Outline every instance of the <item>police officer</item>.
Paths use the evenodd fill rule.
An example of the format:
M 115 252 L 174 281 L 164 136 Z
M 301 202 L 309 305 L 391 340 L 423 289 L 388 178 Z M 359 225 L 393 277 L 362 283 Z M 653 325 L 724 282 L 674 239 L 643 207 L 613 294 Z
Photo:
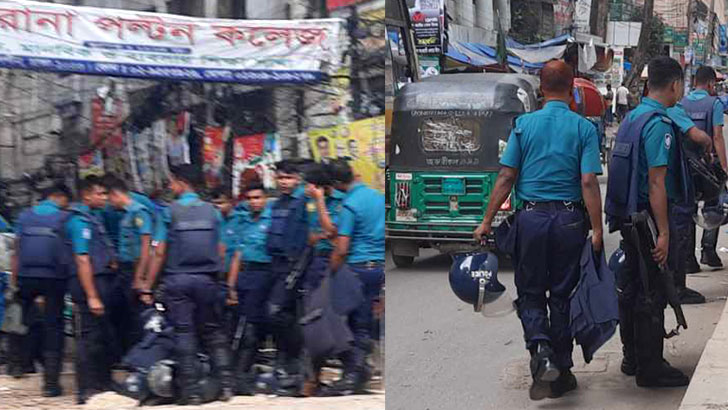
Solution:
M 690 261 L 695 259 L 693 250 L 695 234 L 695 224 L 692 218 L 696 211 L 695 197 L 691 194 L 686 203 L 676 203 L 672 208 L 672 214 L 675 219 L 677 242 L 676 251 L 686 256 L 674 255 L 676 260 L 674 277 L 679 299 L 681 304 L 698 304 L 705 303 L 705 297 L 698 292 L 686 287 L 686 275 Z M 701 148 L 706 152 L 710 152 L 712 145 L 711 139 L 704 131 L 697 127 L 679 102 L 675 106 L 667 108 L 668 117 L 672 120 L 675 126 L 680 132 L 677 137 L 681 141 L 690 141 L 696 145 L 692 145 L 696 150 Z
M 70 260 L 65 249 L 65 226 L 68 216 L 67 208 L 71 195 L 70 190 L 64 185 L 57 184 L 47 189 L 44 201 L 22 213 L 17 220 L 15 230 L 16 236 L 15 253 L 13 254 L 10 287 L 17 290 L 14 297 L 19 298 L 26 324 L 30 324 L 31 311 L 37 311 L 34 300 L 39 296 L 43 296 L 45 300 L 44 312 L 42 317 L 44 338 L 43 345 L 43 358 L 44 376 L 43 395 L 48 398 L 61 395 L 59 376 L 61 369 L 63 346 L 63 318 L 64 298 Z M 10 340 L 11 356 L 11 375 L 18 377 L 23 373 L 23 358 L 30 358 L 27 337 L 12 334 Z
M 261 183 L 252 182 L 246 185 L 244 194 L 247 205 L 247 212 L 241 215 L 238 226 L 240 238 L 228 277 L 228 285 L 233 302 L 239 305 L 239 313 L 243 318 L 238 350 L 236 354 L 236 394 L 249 395 L 253 393 L 254 374 L 250 372 L 255 361 L 259 344 L 263 341 L 267 331 L 268 319 L 266 305 L 276 278 L 272 271 L 271 263 L 272 259 L 267 250 L 267 240 L 271 222 L 271 207 L 267 202 L 265 190 Z
M 279 363 L 287 375 L 301 375 L 300 357 L 302 345 L 302 335 L 296 321 L 296 287 L 290 287 L 287 279 L 307 245 L 308 235 L 308 214 L 306 208 L 305 188 L 301 182 L 300 170 L 295 161 L 285 160 L 276 164 L 276 179 L 279 196 L 272 204 L 271 224 L 267 241 L 267 250 L 272 258 L 271 265 L 276 281 L 270 295 L 269 302 L 271 326 L 276 338 L 279 350 Z M 299 387 L 291 388 L 296 395 Z
M 67 225 L 72 247 L 74 261 L 70 285 L 70 292 L 75 306 L 76 360 L 77 399 L 79 404 L 85 403 L 88 397 L 96 391 L 103 391 L 109 388 L 111 380 L 110 367 L 120 356 L 120 347 L 117 342 L 118 334 L 110 320 L 109 307 L 113 305 L 117 284 L 114 247 L 105 231 L 104 223 L 93 214 L 91 210 L 100 210 L 106 206 L 107 192 L 99 178 L 90 176 L 79 183 L 80 204 L 73 204 L 73 214 Z
M 490 234 L 492 220 L 515 184 L 516 196 L 524 201 L 524 207 L 517 212 L 513 229 L 516 229 L 515 280 L 518 296 L 517 304 L 527 348 L 531 354 L 531 370 L 533 381 L 529 394 L 532 400 L 561 396 L 568 391 L 576 388 L 576 380 L 570 369 L 573 365 L 571 356 L 573 345 L 569 325 L 569 296 L 580 278 L 580 257 L 588 230 L 588 223 L 592 225 L 592 242 L 594 250 L 598 252 L 602 247 L 601 198 L 596 174 L 601 172 L 598 139 L 595 126 L 569 109 L 568 105 L 572 98 L 573 76 L 572 68 L 562 61 L 553 61 L 546 64 L 541 71 L 541 89 L 546 103 L 541 110 L 518 117 L 501 161 L 502 167 L 490 198 L 482 224 L 475 231 L 475 239 L 482 240 L 483 235 Z M 590 219 L 586 221 L 585 208 Z
M 116 178 L 105 179 L 109 202 L 116 210 L 123 212 L 119 228 L 118 259 L 119 274 L 117 277 L 119 281 L 118 287 L 120 299 L 116 311 L 113 315 L 120 328 L 123 352 L 127 351 L 141 339 L 140 304 L 137 292 L 144 286 L 144 276 L 147 271 L 151 255 L 151 237 L 153 229 L 153 210 L 134 199 L 125 182 Z
M 227 189 L 223 187 L 219 187 L 212 192 L 211 197 L 213 203 L 221 214 L 223 218 L 222 240 L 225 245 L 226 252 L 225 257 L 224 272 L 227 273 L 230 271 L 231 262 L 238 247 L 239 234 L 238 229 L 238 214 L 235 210 L 231 195 Z
M 332 394 L 350 394 L 363 391 L 371 375 L 366 359 L 372 348 L 373 306 L 378 300 L 384 283 L 384 212 L 384 197 L 378 192 L 355 180 L 353 171 L 346 160 L 341 159 L 330 162 L 330 169 L 334 187 L 345 194 L 337 221 L 337 235 L 333 252 L 330 259 L 330 270 L 335 273 L 345 264 L 360 280 L 364 298 L 362 303 L 349 314 L 349 324 L 354 337 L 354 346 L 342 359 L 344 366 L 344 373 L 341 379 L 334 384 Z
M 626 263 L 618 273 L 617 281 L 620 316 L 620 334 L 623 344 L 622 372 L 629 375 L 636 375 L 636 385 L 644 387 L 663 387 L 688 385 L 689 379 L 681 371 L 671 366 L 663 359 L 664 317 L 666 298 L 660 279 L 658 264 L 673 270 L 680 255 L 677 249 L 680 243 L 673 209 L 675 204 L 688 204 L 692 200 L 690 180 L 686 170 L 681 144 L 676 138 L 675 128 L 665 109 L 674 105 L 683 97 L 683 72 L 678 62 L 668 57 L 662 56 L 654 59 L 649 63 L 648 95 L 642 99 L 642 103 L 625 118 L 617 135 L 615 148 L 620 148 L 620 155 L 612 157 L 605 208 L 611 230 L 620 229 Z M 650 256 L 641 251 L 633 235 L 632 214 L 644 210 L 648 211 L 656 223 L 658 235 Z
M 161 241 L 156 250 L 146 283 L 147 287 L 141 292 L 144 303 L 151 303 L 152 287 L 159 271 L 163 269 L 162 286 L 164 290 L 164 300 L 169 318 L 175 329 L 177 340 L 177 355 L 179 366 L 180 394 L 179 404 L 199 404 L 202 398 L 197 388 L 197 336 L 203 342 L 213 361 L 215 373 L 222 385 L 221 400 L 229 400 L 233 393 L 233 385 L 230 354 L 225 333 L 222 327 L 222 305 L 218 300 L 218 285 L 215 278 L 221 270 L 225 251 L 221 237 L 222 217 L 212 204 L 202 201 L 193 189 L 200 180 L 198 171 L 191 165 L 182 165 L 171 170 L 170 187 L 178 199 L 168 207 L 163 217 L 164 225 Z
M 306 175 L 306 195 L 310 200 L 307 205 L 309 216 L 309 245 L 314 246 L 314 255 L 304 274 L 302 286 L 303 291 L 309 294 L 319 287 L 324 276 L 329 269 L 331 253 L 334 249 L 330 239 L 336 238 L 337 230 L 334 222 L 337 218 L 343 207 L 344 194 L 333 187 L 333 181 L 327 165 L 321 164 L 313 167 Z M 307 391 L 303 393 L 309 396 L 315 393 L 314 389 L 318 388 L 318 378 L 323 358 L 311 358 L 313 367 L 312 377 L 307 381 Z
M 700 66 L 696 72 L 695 79 L 695 89 L 681 100 L 681 104 L 685 110 L 695 122 L 696 127 L 707 133 L 712 139 L 712 147 L 709 151 L 720 164 L 721 168 L 725 171 L 728 169 L 726 163 L 726 152 L 723 134 L 723 105 L 715 95 L 716 74 L 714 68 L 707 66 Z M 720 269 L 724 266 L 716 251 L 719 227 L 711 230 L 704 230 L 701 242 L 701 256 L 700 263 L 715 269 Z M 687 254 L 688 272 L 698 272 L 700 268 L 696 260 L 694 251 Z M 694 250 L 695 246 L 695 225 L 692 223 L 689 241 L 687 250 Z

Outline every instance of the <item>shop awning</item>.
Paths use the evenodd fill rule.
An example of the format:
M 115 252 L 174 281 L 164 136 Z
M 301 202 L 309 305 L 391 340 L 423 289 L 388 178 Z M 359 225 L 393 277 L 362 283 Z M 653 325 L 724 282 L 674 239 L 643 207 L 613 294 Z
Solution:
M 463 64 L 478 67 L 484 67 L 497 65 L 498 61 L 496 57 L 496 49 L 486 45 L 478 43 L 460 42 L 454 41 L 449 43 L 448 49 L 446 57 Z M 507 56 L 507 62 L 510 68 L 517 72 L 536 70 L 540 69 L 544 65 L 541 63 L 532 63 L 515 56 Z

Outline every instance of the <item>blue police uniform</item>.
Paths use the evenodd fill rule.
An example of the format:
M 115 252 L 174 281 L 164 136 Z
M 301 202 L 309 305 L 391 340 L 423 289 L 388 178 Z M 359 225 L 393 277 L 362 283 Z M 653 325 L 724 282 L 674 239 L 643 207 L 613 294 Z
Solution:
M 250 371 L 254 363 L 258 347 L 266 334 L 268 321 L 267 303 L 276 278 L 271 269 L 271 263 L 272 259 L 267 250 L 267 239 L 271 223 L 272 208 L 269 204 L 258 214 L 247 211 L 241 214 L 239 225 L 240 240 L 237 247 L 240 253 L 242 270 L 239 275 L 236 286 L 239 302 L 239 314 L 245 317 L 246 326 L 236 359 L 236 376 L 238 380 L 238 393 L 242 394 L 251 393 L 252 377 Z
M 43 354 L 46 388 L 57 389 L 63 349 L 64 334 L 63 309 L 70 260 L 65 245 L 66 237 L 65 224 L 69 214 L 51 200 L 44 200 L 36 206 L 24 211 L 16 221 L 15 232 L 19 247 L 18 252 L 18 296 L 26 322 L 32 324 L 33 312 L 37 312 L 34 301 L 39 295 L 45 298 L 45 306 L 42 318 L 44 331 Z M 28 336 L 10 335 L 11 360 L 18 369 L 22 368 L 22 358 L 29 358 Z
M 296 295 L 297 289 L 287 289 L 286 280 L 296 262 L 300 257 L 307 246 L 309 225 L 304 186 L 300 185 L 290 195 L 282 194 L 279 198 L 272 202 L 271 211 L 271 223 L 266 244 L 268 252 L 271 256 L 271 268 L 275 277 L 275 282 L 269 298 L 270 318 L 270 323 L 279 345 L 283 351 L 291 369 L 297 366 L 296 362 L 300 356 L 302 345 L 302 336 L 299 328 L 296 324 Z
M 119 240 L 120 222 L 124 215 L 124 211 L 119 210 L 108 204 L 104 208 L 90 211 L 91 213 L 102 221 L 108 236 L 117 251 L 118 250 Z
M 227 348 L 227 338 L 222 326 L 222 307 L 219 301 L 216 277 L 223 268 L 218 246 L 222 244 L 221 235 L 223 221 L 220 213 L 211 203 L 203 202 L 195 192 L 185 192 L 165 210 L 163 217 L 163 227 L 160 232 L 160 239 L 167 243 L 167 254 L 162 281 L 165 304 L 168 310 L 168 316 L 176 331 L 181 391 L 183 401 L 200 394 L 195 389 L 196 375 L 197 334 L 210 353 L 217 375 L 224 387 L 231 388 L 230 354 Z
M 306 270 L 303 287 L 307 290 L 310 291 L 318 287 L 325 273 L 329 266 L 331 252 L 333 251 L 333 245 L 330 240 L 324 238 L 318 241 L 314 247 L 315 252 L 312 261 Z M 327 211 L 332 222 L 336 223 L 338 216 L 343 208 L 342 202 L 345 197 L 344 193 L 337 190 L 333 190 L 331 195 L 327 195 L 325 200 Z M 307 206 L 309 214 L 309 229 L 311 233 L 321 233 L 322 230 L 316 205 L 314 201 L 310 201 Z
M 587 233 L 587 223 L 582 203 L 581 174 L 601 173 L 598 139 L 595 127 L 579 115 L 570 111 L 566 103 L 559 101 L 548 101 L 541 110 L 518 117 L 501 161 L 502 165 L 518 169 L 519 173 L 515 186 L 516 196 L 525 202 L 525 207 L 518 211 L 513 229 L 516 229 L 515 281 L 518 295 L 518 308 L 527 348 L 533 352 L 539 343 L 549 343 L 554 353 L 554 364 L 563 370 L 573 367 L 571 356 L 573 345 L 569 329 L 569 296 L 579 278 L 579 258 Z
M 126 352 L 140 340 L 142 333 L 142 324 L 140 320 L 141 306 L 138 298 L 132 287 L 136 266 L 141 254 L 141 241 L 143 236 L 153 234 L 153 211 L 135 199 L 141 195 L 130 192 L 131 203 L 125 207 L 123 215 L 119 223 L 118 256 L 119 275 L 117 277 L 118 283 L 119 299 L 114 314 L 114 321 L 119 324 L 123 349 Z
M 610 165 L 610 170 L 605 209 L 611 229 L 620 229 L 625 259 L 623 267 L 617 273 L 617 281 L 620 321 L 620 332 L 624 354 L 623 369 L 636 368 L 637 383 L 646 383 L 664 371 L 663 350 L 665 297 L 660 284 L 650 275 L 649 296 L 643 287 L 640 272 L 639 250 L 633 238 L 631 225 L 627 223 L 634 212 L 645 210 L 652 212 L 649 201 L 648 170 L 657 167 L 667 167 L 665 186 L 667 192 L 670 239 L 667 266 L 674 271 L 680 259 L 684 259 L 684 254 L 680 248 L 682 243 L 679 225 L 684 219 L 681 210 L 693 201 L 690 180 L 682 149 L 680 129 L 686 130 L 690 127 L 679 107 L 669 111 L 658 101 L 646 97 L 638 107 L 633 110 L 620 127 L 615 144 L 616 155 Z M 648 254 L 644 257 L 651 271 L 657 270 Z
M 682 103 L 689 116 L 697 127 L 705 132 L 712 138 L 714 126 L 721 126 L 724 124 L 723 115 L 724 106 L 720 100 L 716 97 L 710 96 L 706 90 L 696 89 L 683 98 Z M 705 264 L 709 259 L 720 260 L 715 251 L 719 234 L 719 228 L 709 230 L 704 230 L 701 241 L 702 255 L 701 259 Z M 685 246 L 685 250 L 691 249 L 695 249 L 695 224 L 690 220 L 688 237 Z M 707 205 L 717 205 L 717 200 L 713 201 L 709 201 Z M 714 159 L 718 161 L 715 149 L 713 149 Z M 687 252 L 693 258 L 694 260 L 694 253 Z M 687 145 L 693 149 L 692 144 Z M 684 277 L 683 282 L 684 288 Z
M 76 340 L 78 352 L 75 364 L 78 393 L 81 398 L 91 389 L 102 389 L 108 387 L 111 381 L 110 367 L 121 358 L 121 349 L 118 328 L 112 320 L 112 311 L 118 295 L 116 273 L 110 266 L 115 257 L 114 247 L 105 230 L 104 223 L 93 214 L 88 206 L 77 204 L 73 206 L 73 216 L 69 219 L 67 227 L 73 255 L 88 255 L 92 271 L 94 285 L 98 295 L 105 308 L 105 313 L 100 316 L 93 315 L 88 306 L 86 294 L 77 275 L 77 265 L 73 263 L 70 287 L 70 292 L 76 308 Z
M 342 208 L 337 218 L 338 236 L 349 237 L 350 241 L 346 264 L 348 268 L 356 274 L 360 281 L 364 301 L 349 314 L 349 323 L 354 339 L 354 345 L 349 354 L 343 357 L 346 374 L 366 372 L 366 355 L 370 353 L 373 327 L 373 304 L 379 299 L 381 290 L 384 283 L 385 237 L 384 219 L 385 211 L 383 195 L 359 182 L 355 182 L 350 186 L 342 203 Z

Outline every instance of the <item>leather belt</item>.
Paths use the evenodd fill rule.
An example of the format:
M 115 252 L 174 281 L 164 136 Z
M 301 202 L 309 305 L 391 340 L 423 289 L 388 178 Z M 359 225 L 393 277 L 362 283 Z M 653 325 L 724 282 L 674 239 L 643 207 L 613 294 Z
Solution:
M 582 210 L 584 209 L 584 205 L 581 201 L 577 202 L 569 201 L 554 201 L 538 202 L 526 201 L 523 208 L 527 211 L 534 210 L 550 210 L 559 211 L 563 210 L 574 211 L 575 209 Z

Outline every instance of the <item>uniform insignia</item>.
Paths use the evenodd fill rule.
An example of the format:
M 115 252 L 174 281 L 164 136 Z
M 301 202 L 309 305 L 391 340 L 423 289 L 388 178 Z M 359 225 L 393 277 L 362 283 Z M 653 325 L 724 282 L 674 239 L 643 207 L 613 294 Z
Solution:
M 136 217 L 135 220 L 134 220 L 137 227 L 140 228 L 143 226 L 143 219 L 140 217 Z
M 91 238 L 91 230 L 88 228 L 84 228 L 82 231 L 82 238 L 88 240 L 92 239 Z
M 663 122 L 667 122 L 665 123 L 672 125 L 673 123 L 673 122 L 669 117 L 663 116 L 661 118 Z
M 308 204 L 307 202 L 307 209 L 309 213 L 313 213 L 316 212 L 316 206 L 313 202 L 309 202 Z
M 671 144 L 672 140 L 672 136 L 668 133 L 666 133 L 665 136 L 665 145 L 666 149 L 670 149 Z

